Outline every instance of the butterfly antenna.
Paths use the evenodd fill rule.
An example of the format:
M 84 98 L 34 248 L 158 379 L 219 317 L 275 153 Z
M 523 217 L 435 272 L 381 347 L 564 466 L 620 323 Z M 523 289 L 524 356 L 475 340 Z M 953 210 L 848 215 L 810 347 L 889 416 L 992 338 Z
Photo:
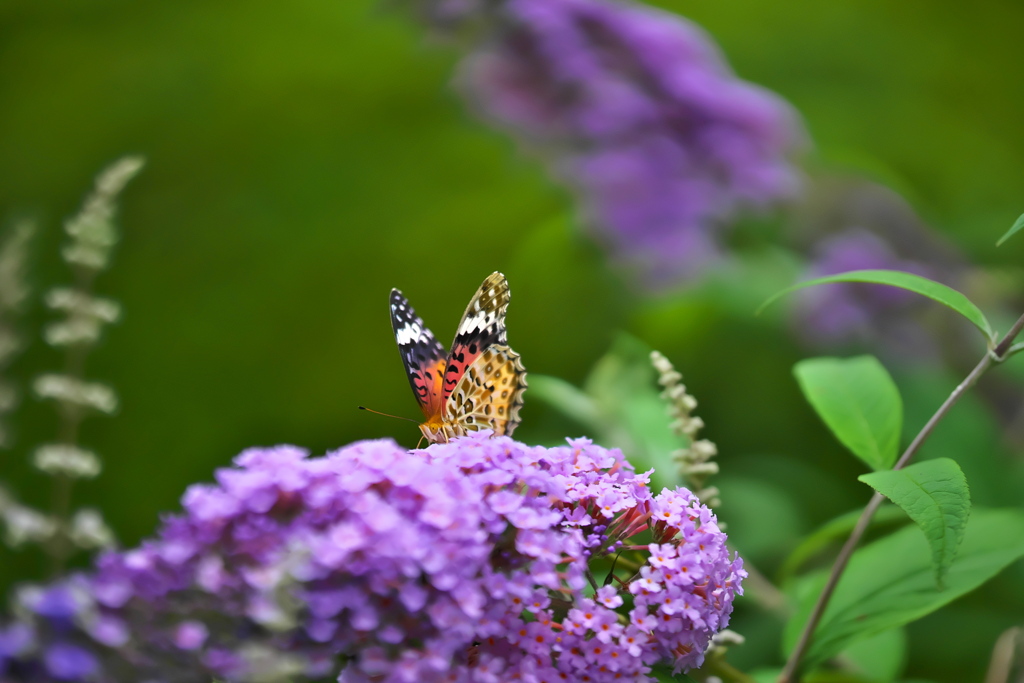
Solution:
M 360 405 L 358 409 L 373 413 L 380 415 L 413 422 L 419 425 L 419 422 L 410 418 L 399 416 L 394 415 L 371 409 L 365 407 Z

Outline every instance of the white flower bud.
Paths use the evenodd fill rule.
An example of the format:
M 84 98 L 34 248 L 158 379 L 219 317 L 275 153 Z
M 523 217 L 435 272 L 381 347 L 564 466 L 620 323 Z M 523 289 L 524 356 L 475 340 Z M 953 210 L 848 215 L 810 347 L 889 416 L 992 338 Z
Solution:
M 99 511 L 90 507 L 77 511 L 71 520 L 69 534 L 73 543 L 80 548 L 88 550 L 110 547 L 114 544 L 114 535 L 103 519 Z
M 108 248 L 116 243 L 117 237 L 111 222 L 114 213 L 116 197 L 127 183 L 142 168 L 142 159 L 127 157 L 116 162 L 106 169 L 97 177 L 94 190 L 86 199 L 80 212 L 65 223 L 65 231 L 77 242 L 104 248 Z
M 56 531 L 57 525 L 53 519 L 33 509 L 16 504 L 9 504 L 0 511 L 0 515 L 6 527 L 6 542 L 12 547 L 16 547 L 28 542 L 42 542 L 51 538 Z
M 104 413 L 110 414 L 116 411 L 118 403 L 116 395 L 111 388 L 103 384 L 84 382 L 70 376 L 53 374 L 47 374 L 37 378 L 34 383 L 34 389 L 41 398 L 48 398 L 83 407 L 94 409 Z
M 727 628 L 713 635 L 712 640 L 712 645 L 724 646 L 727 645 L 741 645 L 745 643 L 745 638 L 740 634 Z
M 706 499 L 713 498 L 717 497 L 720 492 L 718 488 L 719 487 L 711 486 L 703 489 L 697 494 L 702 501 Z
M 67 288 L 54 288 L 47 293 L 46 300 L 46 305 L 53 310 L 60 310 L 92 318 L 109 323 L 115 322 L 119 318 L 121 310 L 119 304 L 113 300 L 92 296 L 78 290 Z
M 62 256 L 67 263 L 84 267 L 91 270 L 103 270 L 107 265 L 109 261 L 109 250 L 105 248 L 100 248 L 89 245 L 81 244 L 73 244 L 62 248 L 61 252 Z
M 119 159 L 102 171 L 95 182 L 97 196 L 111 197 L 120 193 L 127 184 L 145 165 L 145 158 L 141 156 L 126 156 Z
M 678 384 L 669 387 L 662 393 L 666 398 L 672 401 L 677 402 L 685 396 L 686 396 L 686 390 L 684 385 Z
M 707 460 L 717 455 L 717 446 L 712 442 L 708 440 L 697 440 L 689 448 L 703 460 Z
M 697 435 L 705 426 L 704 420 L 692 414 L 698 404 L 697 400 L 689 394 L 682 380 L 682 376 L 672 365 L 664 355 L 654 350 L 651 354 L 651 362 L 659 374 L 659 383 L 665 387 L 660 396 L 669 403 L 668 413 L 673 419 L 669 426 L 674 434 L 689 439 L 690 443 L 688 447 L 676 451 L 671 455 L 680 465 L 680 469 L 689 486 L 694 490 L 701 489 L 706 478 L 718 473 L 719 466 L 709 460 L 717 454 L 717 449 L 714 444 L 707 440 L 698 440 Z M 717 488 L 710 487 L 697 494 L 700 499 L 711 508 L 720 504 Z
M 661 370 L 660 371 L 659 383 L 665 386 L 669 386 L 677 384 L 682 381 L 682 374 L 671 368 L 670 364 L 667 371 Z
M 701 476 L 709 476 L 717 474 L 719 471 L 719 467 L 717 463 L 713 462 L 701 462 L 684 465 L 683 469 L 683 474 L 690 476 L 696 475 Z
M 93 478 L 101 472 L 101 464 L 97 456 L 90 451 L 68 444 L 48 444 L 40 447 L 35 451 L 32 464 L 40 470 L 52 475 L 62 475 L 74 478 Z
M 664 375 L 675 371 L 675 370 L 671 363 L 664 355 L 657 351 L 652 351 L 650 355 L 652 364 L 659 373 L 659 374 Z
M 90 345 L 98 341 L 101 333 L 101 326 L 96 320 L 87 318 L 72 318 L 68 320 L 50 324 L 44 329 L 44 338 L 47 343 L 55 347 L 75 345 Z

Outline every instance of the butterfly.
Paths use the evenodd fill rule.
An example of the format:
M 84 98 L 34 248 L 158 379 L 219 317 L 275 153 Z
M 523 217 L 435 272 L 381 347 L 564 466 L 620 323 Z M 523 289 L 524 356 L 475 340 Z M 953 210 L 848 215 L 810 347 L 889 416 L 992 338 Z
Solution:
M 458 327 L 450 354 L 445 350 L 398 289 L 391 290 L 390 303 L 392 326 L 410 385 L 427 420 L 419 426 L 423 436 L 431 443 L 445 442 L 469 432 L 490 429 L 497 435 L 510 435 L 520 421 L 519 413 L 527 384 L 520 356 L 507 345 L 505 319 L 509 298 L 509 286 L 503 273 L 495 272 L 486 278 L 470 301 Z

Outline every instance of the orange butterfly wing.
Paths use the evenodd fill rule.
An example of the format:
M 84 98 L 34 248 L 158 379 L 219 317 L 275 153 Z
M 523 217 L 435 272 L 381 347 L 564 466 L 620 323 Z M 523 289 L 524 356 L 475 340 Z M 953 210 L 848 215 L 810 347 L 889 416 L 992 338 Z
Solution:
M 395 336 L 410 385 L 423 413 L 428 419 L 438 417 L 442 414 L 444 403 L 443 385 L 446 362 L 446 353 L 444 348 L 436 339 L 400 291 L 393 288 L 390 297 L 391 320 Z
M 462 317 L 447 360 L 444 376 L 444 399 L 448 399 L 466 371 L 486 349 L 496 344 L 506 345 L 505 317 L 510 297 L 508 283 L 503 273 L 495 272 L 486 278 L 470 301 Z
M 445 420 L 461 428 L 456 430 L 463 432 L 490 429 L 497 435 L 510 435 L 520 422 L 519 411 L 523 404 L 522 396 L 527 387 L 525 368 L 521 363 L 519 355 L 506 346 L 492 345 L 484 351 L 466 371 L 445 403 Z

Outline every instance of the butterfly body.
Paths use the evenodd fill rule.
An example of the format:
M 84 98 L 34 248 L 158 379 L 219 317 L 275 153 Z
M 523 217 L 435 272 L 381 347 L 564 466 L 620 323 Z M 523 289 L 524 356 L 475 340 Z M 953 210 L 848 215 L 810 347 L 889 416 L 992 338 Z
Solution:
M 390 304 L 393 329 L 409 382 L 426 419 L 420 426 L 423 436 L 431 443 L 446 442 L 452 438 L 483 429 L 490 429 L 497 435 L 510 434 L 518 424 L 523 392 L 526 388 L 525 371 L 518 355 L 506 344 L 505 318 L 509 297 L 508 285 L 502 273 L 494 273 L 484 281 L 471 300 L 461 320 L 450 353 L 445 351 L 399 290 L 391 290 Z

